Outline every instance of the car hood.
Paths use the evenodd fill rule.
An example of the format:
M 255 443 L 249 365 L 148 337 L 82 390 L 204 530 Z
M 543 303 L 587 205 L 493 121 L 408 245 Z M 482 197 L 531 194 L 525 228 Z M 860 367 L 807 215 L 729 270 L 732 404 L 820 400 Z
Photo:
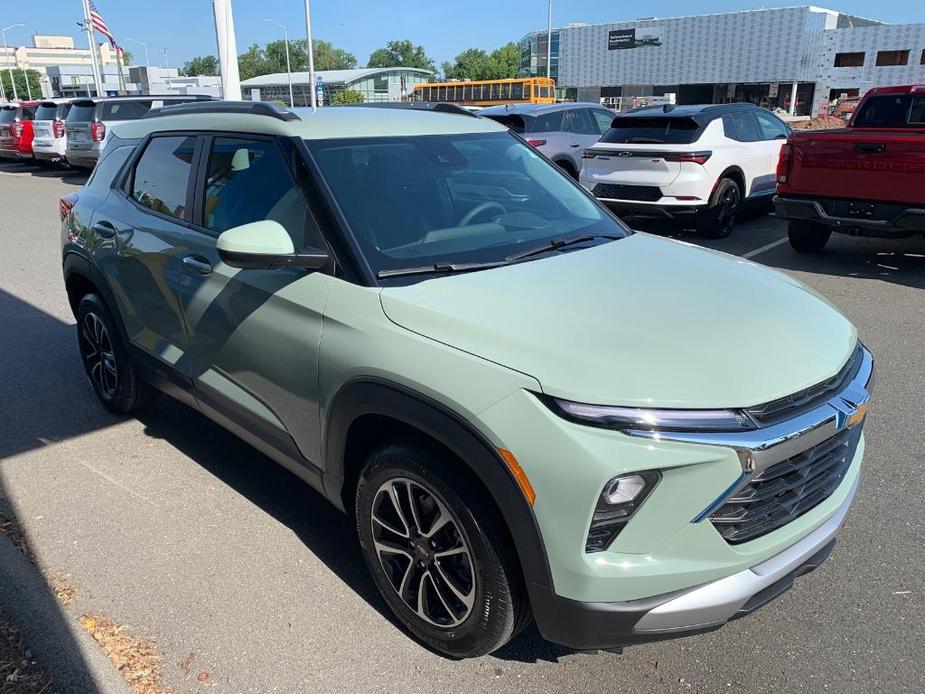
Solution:
M 385 288 L 381 293 L 382 308 L 391 321 L 421 335 L 534 377 L 547 394 L 585 403 L 686 408 L 743 407 L 766 402 L 813 385 L 835 374 L 849 357 L 857 339 L 853 325 L 828 301 L 791 277 L 748 261 L 676 241 L 638 233 L 618 241 L 506 267 L 428 280 L 410 286 Z

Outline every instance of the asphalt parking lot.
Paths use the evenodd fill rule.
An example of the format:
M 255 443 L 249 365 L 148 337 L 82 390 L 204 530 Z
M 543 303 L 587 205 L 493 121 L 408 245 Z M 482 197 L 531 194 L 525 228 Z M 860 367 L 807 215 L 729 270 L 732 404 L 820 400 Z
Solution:
M 66 617 L 88 611 L 107 615 L 155 642 L 163 655 L 165 682 L 179 692 L 586 692 L 747 691 L 920 692 L 925 690 L 925 513 L 925 238 L 896 242 L 834 237 L 821 257 L 799 256 L 787 245 L 785 224 L 768 215 L 745 220 L 730 239 L 707 245 L 789 272 L 820 291 L 850 317 L 877 359 L 878 373 L 861 490 L 831 559 L 778 600 L 749 617 L 710 634 L 627 649 L 623 655 L 575 653 L 546 643 L 532 630 L 494 656 L 454 663 L 423 649 L 397 628 L 367 577 L 349 521 L 291 475 L 202 416 L 165 397 L 138 418 L 117 418 L 98 406 L 82 372 L 61 277 L 57 199 L 82 184 L 82 175 L 11 164 L 0 169 L 0 504 L 20 521 L 41 569 L 65 572 L 77 595 Z M 686 242 L 703 243 L 693 235 L 679 234 Z

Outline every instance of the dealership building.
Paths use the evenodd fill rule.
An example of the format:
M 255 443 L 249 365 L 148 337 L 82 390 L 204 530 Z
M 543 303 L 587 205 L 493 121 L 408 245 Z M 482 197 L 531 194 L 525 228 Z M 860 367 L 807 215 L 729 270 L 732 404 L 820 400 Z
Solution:
M 553 30 L 550 44 L 551 76 L 557 81 L 560 97 L 624 105 L 637 97 L 667 96 L 681 104 L 749 101 L 773 108 L 778 106 L 796 115 L 815 115 L 834 98 L 862 94 L 871 87 L 925 81 L 925 24 L 895 25 L 813 6 L 803 6 L 662 19 L 653 17 L 602 25 L 574 24 Z M 547 62 L 547 31 L 537 31 L 520 40 L 522 75 L 545 75 Z
M 315 71 L 316 87 L 322 91 L 324 103 L 330 104 L 336 92 L 350 90 L 359 92 L 365 102 L 398 101 L 408 97 L 416 84 L 426 83 L 433 73 L 422 69 L 406 67 L 370 68 L 320 71 Z M 289 103 L 289 75 L 285 73 L 273 73 L 248 79 L 240 82 L 245 100 L 276 100 Z M 308 71 L 291 72 L 294 106 L 306 106 L 310 104 L 311 88 Z

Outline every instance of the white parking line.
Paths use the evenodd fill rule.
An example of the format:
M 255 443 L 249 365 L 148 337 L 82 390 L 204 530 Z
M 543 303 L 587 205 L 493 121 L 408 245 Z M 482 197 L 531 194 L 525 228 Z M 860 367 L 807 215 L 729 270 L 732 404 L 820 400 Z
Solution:
M 743 254 L 741 257 L 749 259 L 762 253 L 772 249 L 788 241 L 788 237 L 784 237 L 775 241 Z

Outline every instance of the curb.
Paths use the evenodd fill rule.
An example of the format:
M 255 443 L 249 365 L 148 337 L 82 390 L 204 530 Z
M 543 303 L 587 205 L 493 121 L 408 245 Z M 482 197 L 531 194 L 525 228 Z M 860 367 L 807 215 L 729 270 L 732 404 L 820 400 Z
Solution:
M 21 632 L 34 657 L 54 679 L 54 690 L 62 694 L 132 694 L 132 690 L 99 648 L 93 639 L 57 601 L 38 570 L 22 554 L 5 535 L 0 534 L 0 608 Z

